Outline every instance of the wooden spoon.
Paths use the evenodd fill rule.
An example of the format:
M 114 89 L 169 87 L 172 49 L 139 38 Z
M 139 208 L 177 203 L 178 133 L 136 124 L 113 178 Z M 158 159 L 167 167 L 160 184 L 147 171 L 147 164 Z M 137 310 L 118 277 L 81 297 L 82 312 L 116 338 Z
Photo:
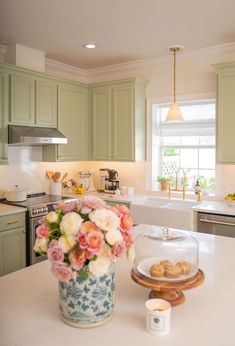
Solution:
M 62 177 L 60 181 L 63 182 L 63 181 L 68 175 L 67 171 Z
M 57 182 L 58 182 L 61 176 L 61 172 L 55 172 L 53 178 L 54 181 Z
M 50 181 L 54 182 L 54 177 L 53 179 L 54 175 L 54 172 L 52 171 L 46 171 L 46 174 Z

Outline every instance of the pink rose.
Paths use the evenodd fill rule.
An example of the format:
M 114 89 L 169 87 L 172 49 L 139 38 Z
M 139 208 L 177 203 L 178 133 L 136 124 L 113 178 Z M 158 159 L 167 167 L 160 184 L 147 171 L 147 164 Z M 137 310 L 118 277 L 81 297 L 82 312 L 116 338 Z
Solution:
M 123 232 L 122 234 L 124 242 L 125 242 L 126 246 L 129 246 L 133 244 L 134 243 L 133 241 L 133 237 L 131 233 L 129 232 L 125 232 L 125 233 Z
M 81 249 L 86 249 L 88 245 L 88 241 L 87 236 L 86 234 L 82 233 L 79 232 L 76 237 L 77 242 L 78 242 Z
M 54 209 L 56 210 L 61 209 L 65 214 L 71 212 L 76 211 L 78 207 L 77 202 L 73 201 L 69 202 L 61 201 L 63 202 L 60 202 L 55 205 L 54 204 Z
M 92 253 L 98 255 L 96 254 L 100 254 L 102 251 L 102 250 L 104 243 L 104 237 L 102 232 L 92 231 L 88 233 L 87 238 L 88 243 L 87 250 Z
M 116 258 L 120 258 L 124 256 L 125 255 L 126 247 L 124 242 L 123 241 L 119 241 L 121 242 L 117 242 L 112 248 L 111 251 L 111 255 L 114 259 Z
M 62 249 L 57 245 L 55 245 L 51 247 L 50 246 L 47 253 L 48 259 L 52 262 L 63 262 L 64 258 L 64 253 Z
M 120 229 L 124 232 L 128 231 L 133 227 L 133 223 L 132 220 L 130 216 L 126 214 L 125 214 L 121 217 L 120 224 Z
M 45 224 L 43 223 L 41 224 L 37 227 L 36 232 L 37 238 L 48 238 L 49 236 L 49 230 Z
M 56 277 L 59 281 L 63 282 L 67 282 L 73 279 L 74 279 L 75 275 L 75 272 L 74 272 L 69 268 L 67 264 L 58 262 L 54 262 L 52 266 L 52 272 Z
M 82 206 L 81 212 L 87 214 L 94 209 L 95 209 L 106 206 L 105 205 L 105 202 L 101 199 L 97 197 L 91 196 L 84 196 L 81 200 L 83 207 Z
M 114 212 L 120 217 L 122 217 L 124 215 L 130 215 L 130 211 L 129 208 L 123 205 L 117 205 L 114 207 L 109 207 L 109 209 L 110 209 Z
M 76 270 L 80 270 L 83 266 L 86 260 L 86 255 L 85 251 L 82 250 L 78 247 L 80 246 L 75 246 L 72 251 L 71 251 L 69 255 L 69 259 L 71 263 L 72 268 Z

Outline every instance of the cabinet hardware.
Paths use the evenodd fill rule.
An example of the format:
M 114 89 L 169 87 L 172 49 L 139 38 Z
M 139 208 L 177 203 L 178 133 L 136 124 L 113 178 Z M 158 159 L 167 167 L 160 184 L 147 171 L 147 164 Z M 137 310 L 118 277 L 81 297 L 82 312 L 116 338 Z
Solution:
M 15 221 L 11 221 L 7 222 L 8 225 L 15 224 L 19 222 L 16 220 Z
M 202 219 L 204 218 L 200 219 L 200 222 L 215 224 L 224 225 L 231 226 L 235 226 L 235 223 L 231 223 L 227 222 L 216 221 L 204 219 Z
M 24 234 L 26 234 L 26 230 L 25 230 L 21 232 Z

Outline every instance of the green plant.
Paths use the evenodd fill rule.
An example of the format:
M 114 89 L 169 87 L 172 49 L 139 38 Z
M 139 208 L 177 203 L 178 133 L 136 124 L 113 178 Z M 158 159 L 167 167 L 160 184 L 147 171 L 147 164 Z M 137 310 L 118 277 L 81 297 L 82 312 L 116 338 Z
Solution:
M 160 183 L 161 182 L 169 182 L 169 178 L 167 177 L 162 176 L 158 176 L 156 180 L 158 180 L 156 181 Z

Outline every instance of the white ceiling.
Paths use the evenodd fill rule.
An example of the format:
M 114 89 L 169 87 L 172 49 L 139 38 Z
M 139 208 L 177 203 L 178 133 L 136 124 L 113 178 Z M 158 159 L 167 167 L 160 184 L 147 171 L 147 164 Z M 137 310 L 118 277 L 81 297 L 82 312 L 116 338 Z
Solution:
M 46 57 L 68 64 L 87 69 L 141 59 L 157 57 L 166 54 L 166 47 L 176 44 L 184 46 L 185 50 L 189 50 L 235 42 L 235 0 L 103 0 L 0 0 L 0 43 L 7 45 L 17 43 L 46 52 Z M 88 42 L 94 42 L 98 48 L 94 50 L 83 49 L 82 45 Z

